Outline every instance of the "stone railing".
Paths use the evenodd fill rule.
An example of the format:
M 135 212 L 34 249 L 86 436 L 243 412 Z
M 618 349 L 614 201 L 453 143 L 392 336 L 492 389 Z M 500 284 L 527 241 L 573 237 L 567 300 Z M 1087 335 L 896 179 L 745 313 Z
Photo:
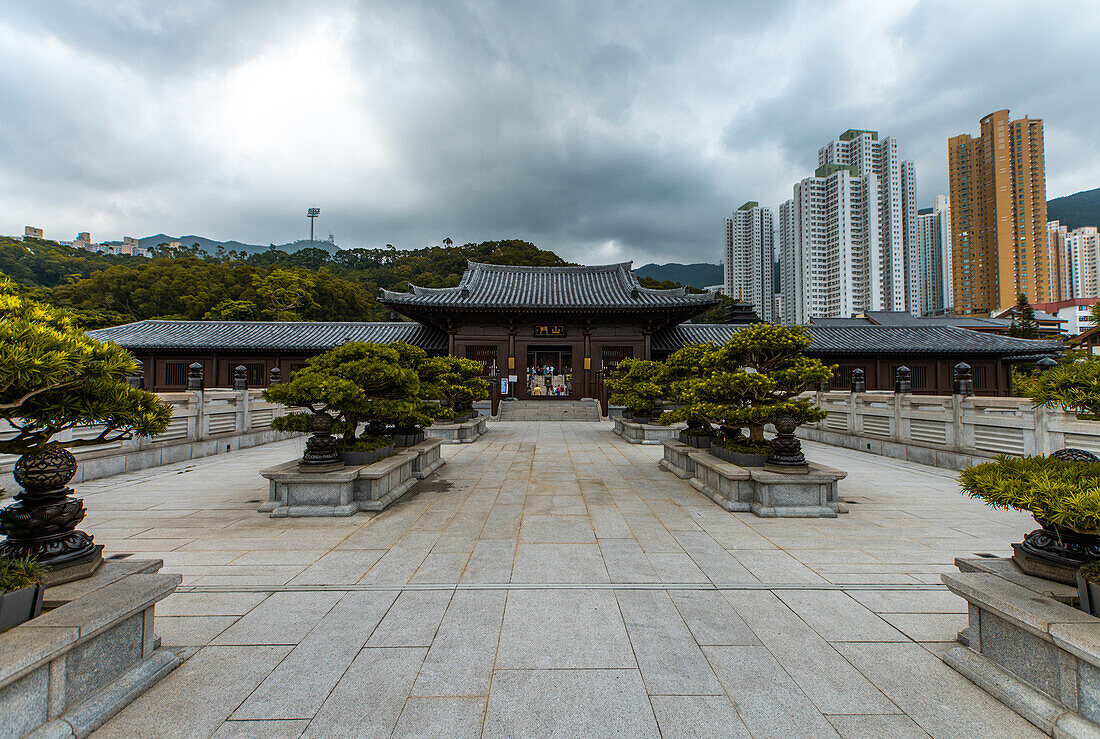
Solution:
M 823 421 L 801 427 L 798 434 L 803 438 L 956 470 L 999 454 L 1018 455 L 1045 455 L 1066 447 L 1078 448 L 1100 454 L 1100 422 L 1082 420 L 1060 410 L 1035 407 L 1029 399 L 1012 397 L 983 397 L 961 394 L 938 396 L 890 392 L 819 392 L 808 395 L 829 415 Z
M 158 394 L 164 401 L 172 406 L 173 414 L 167 429 L 161 435 L 146 439 L 138 438 L 72 449 L 79 463 L 74 483 L 141 469 L 208 456 L 279 440 L 291 436 L 271 430 L 272 420 L 288 412 L 284 406 L 264 401 L 260 389 L 203 389 Z M 17 457 L 0 454 L 0 484 L 11 494 L 19 490 L 11 478 L 11 472 Z M 63 441 L 75 438 L 94 439 L 102 430 L 102 426 L 88 426 L 64 432 L 54 438 Z

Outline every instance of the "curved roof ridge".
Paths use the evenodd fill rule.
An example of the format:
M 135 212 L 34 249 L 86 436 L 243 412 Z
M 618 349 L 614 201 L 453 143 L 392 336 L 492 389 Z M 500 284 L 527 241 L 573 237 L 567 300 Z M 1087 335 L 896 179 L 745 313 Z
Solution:
M 556 272 L 609 272 L 624 268 L 629 272 L 632 268 L 633 260 L 622 262 L 598 265 L 562 265 L 550 266 L 528 265 L 506 265 L 476 262 L 468 260 L 468 268 L 472 270 L 505 272 L 510 271 L 537 272 L 535 271 Z

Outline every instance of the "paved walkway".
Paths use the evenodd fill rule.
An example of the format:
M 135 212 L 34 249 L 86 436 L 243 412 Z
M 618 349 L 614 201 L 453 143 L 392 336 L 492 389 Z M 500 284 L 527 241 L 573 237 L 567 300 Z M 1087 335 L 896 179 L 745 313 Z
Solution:
M 1032 526 L 1026 516 L 992 511 L 959 495 L 953 472 L 807 443 L 809 457 L 850 471 L 841 488 L 852 512 L 835 520 L 764 519 L 726 512 L 656 464 L 661 448 L 628 445 L 605 424 L 498 423 L 476 444 L 446 447 L 447 465 L 386 513 L 339 519 L 273 519 L 255 512 L 267 489 L 255 470 L 300 455 L 301 439 L 85 484 L 89 529 L 110 555 L 163 556 L 166 570 L 184 573 L 182 590 L 158 606 L 157 633 L 188 660 L 99 731 L 98 737 L 185 736 L 466 736 L 1022 737 L 1040 735 L 1032 726 L 942 663 L 940 657 L 965 623 L 965 604 L 937 583 L 957 555 L 1002 554 Z

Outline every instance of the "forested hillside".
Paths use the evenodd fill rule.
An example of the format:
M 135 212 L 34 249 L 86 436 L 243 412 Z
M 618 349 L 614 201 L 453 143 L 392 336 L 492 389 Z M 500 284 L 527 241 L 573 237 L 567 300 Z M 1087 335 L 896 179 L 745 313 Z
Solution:
M 468 261 L 553 267 L 566 264 L 558 255 L 521 240 L 494 241 L 458 246 L 437 246 L 414 250 L 382 249 L 342 250 L 332 254 L 320 249 L 306 249 L 293 253 L 270 251 L 245 257 L 188 253 L 152 258 L 102 255 L 38 240 L 21 241 L 0 237 L 0 270 L 42 299 L 78 311 L 88 328 L 150 318 L 269 320 L 383 320 L 399 318 L 375 301 L 380 288 L 403 290 L 411 283 L 431 287 L 456 285 Z

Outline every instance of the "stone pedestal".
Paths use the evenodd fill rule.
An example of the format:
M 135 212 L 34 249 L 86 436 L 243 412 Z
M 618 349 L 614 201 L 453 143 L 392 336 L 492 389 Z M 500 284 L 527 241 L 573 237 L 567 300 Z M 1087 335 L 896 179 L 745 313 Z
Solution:
M 960 646 L 951 649 L 944 658 L 946 663 L 1048 734 L 1061 737 L 1100 737 L 1100 620 L 1064 602 L 1076 595 L 1076 588 L 1024 574 L 1010 559 L 956 559 L 960 573 L 941 576 L 948 589 L 968 601 L 969 625 L 959 635 Z
M 459 424 L 435 424 L 425 429 L 426 435 L 430 438 L 439 439 L 448 444 L 463 443 L 470 443 L 475 441 L 486 432 L 487 425 L 485 416 L 479 416 Z
M 836 517 L 838 513 L 847 513 L 847 507 L 839 498 L 839 481 L 847 476 L 845 472 L 810 462 L 806 469 L 791 473 L 774 471 L 764 468 L 742 467 L 722 460 L 708 452 L 699 450 L 674 439 L 666 439 L 661 442 L 664 448 L 664 456 L 658 465 L 683 479 L 687 479 L 691 485 L 725 509 L 734 512 L 751 512 L 760 517 Z
M 679 423 L 667 426 L 634 423 L 621 417 L 612 418 L 614 425 L 613 431 L 629 443 L 636 444 L 654 445 L 659 444 L 666 439 L 677 439 L 680 431 L 685 428 L 687 424 Z
M 420 480 L 429 476 L 444 463 L 439 453 L 442 439 L 429 439 L 400 451 L 387 458 L 368 465 L 343 467 L 337 471 L 322 473 L 302 472 L 295 460 L 260 472 L 261 476 L 269 480 L 269 500 L 259 507 L 261 512 L 269 512 L 272 517 L 332 517 L 349 516 L 359 511 L 381 511 L 405 494 Z
M 171 594 L 182 581 L 179 574 L 158 574 L 162 561 L 128 560 L 104 563 L 91 577 L 46 589 L 43 604 L 52 610 L 0 635 L 0 735 L 23 736 L 36 731 L 35 736 L 87 736 L 181 663 L 179 656 L 161 646 L 154 630 L 154 604 Z

